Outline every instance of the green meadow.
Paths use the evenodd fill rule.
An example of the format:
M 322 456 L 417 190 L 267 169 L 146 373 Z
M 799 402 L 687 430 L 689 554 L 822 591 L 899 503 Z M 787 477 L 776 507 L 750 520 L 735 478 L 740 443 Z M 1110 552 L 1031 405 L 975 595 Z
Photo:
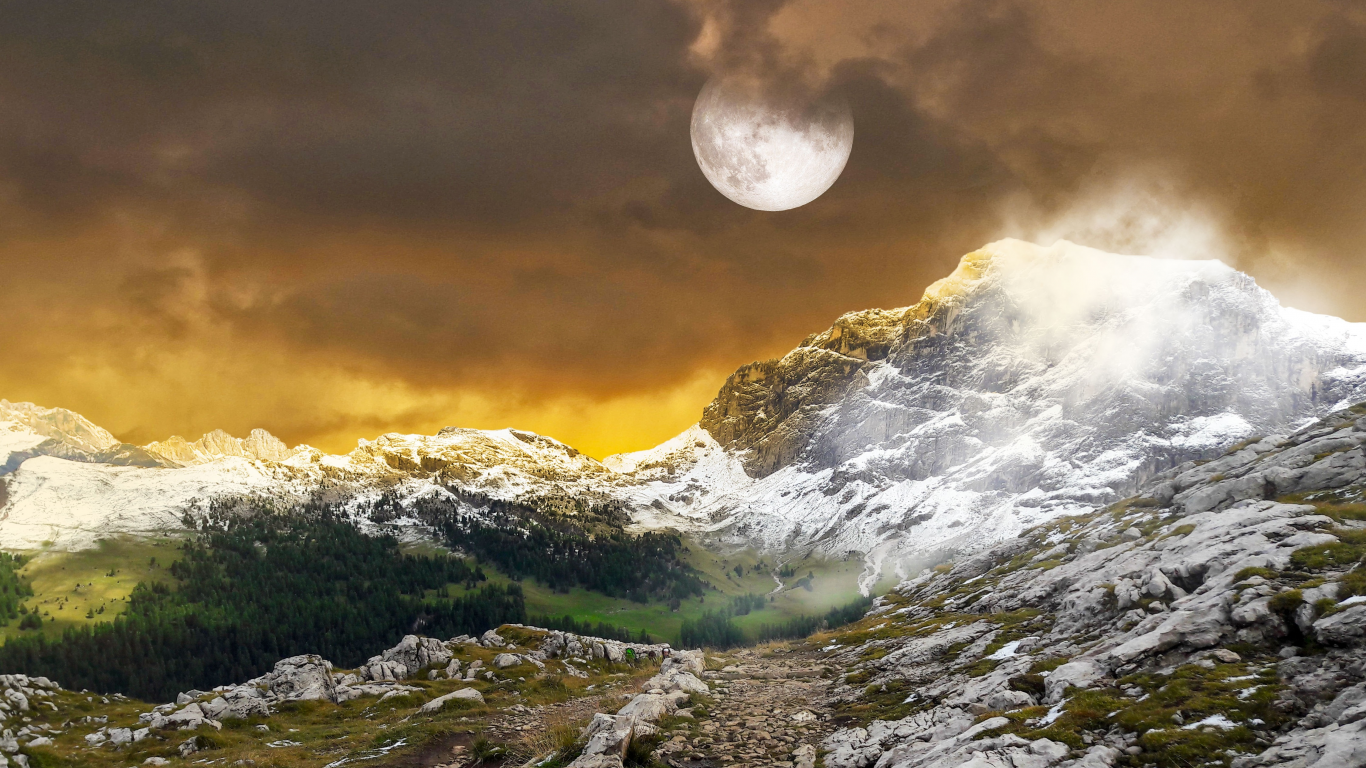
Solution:
M 20 577 L 31 584 L 35 595 L 24 602 L 31 609 L 36 608 L 43 621 L 42 630 L 29 630 L 28 634 L 38 631 L 49 637 L 58 637 L 66 628 L 110 621 L 125 609 L 128 596 L 139 582 L 173 581 L 165 568 L 180 557 L 178 541 L 170 538 L 154 539 L 121 537 L 101 541 L 95 548 L 74 552 L 52 551 L 33 551 L 22 553 L 30 559 L 19 572 Z M 0 625 L 0 641 L 20 633 L 17 619 Z

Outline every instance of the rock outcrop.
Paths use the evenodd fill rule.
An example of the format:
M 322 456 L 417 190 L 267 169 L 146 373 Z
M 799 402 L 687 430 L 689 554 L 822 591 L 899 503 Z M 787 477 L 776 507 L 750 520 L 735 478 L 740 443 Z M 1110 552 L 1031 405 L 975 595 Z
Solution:
M 830 658 L 848 669 L 839 696 L 851 706 L 871 697 L 898 716 L 837 732 L 826 741 L 828 768 L 908 768 L 982 765 L 1101 766 L 1125 761 L 1160 762 L 1201 749 L 1236 766 L 1356 766 L 1366 753 L 1366 632 L 1366 530 L 1360 504 L 1366 497 L 1366 416 L 1365 404 L 1339 412 L 1288 435 L 1252 441 L 1213 461 L 1181 465 L 1154 478 L 1134 500 L 1041 527 L 1007 544 L 917 576 L 879 600 L 869 618 L 837 640 Z

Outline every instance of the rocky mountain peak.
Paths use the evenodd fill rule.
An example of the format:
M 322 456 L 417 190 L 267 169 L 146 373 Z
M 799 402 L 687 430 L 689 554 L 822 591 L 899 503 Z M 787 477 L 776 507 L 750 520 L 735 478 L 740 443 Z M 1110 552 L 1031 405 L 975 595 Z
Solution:
M 26 402 L 11 402 L 0 398 L 0 422 L 8 422 L 12 428 L 22 428 L 36 435 L 58 441 L 76 449 L 92 451 L 102 451 L 118 446 L 121 442 L 110 433 L 79 414 L 60 408 L 47 408 Z
M 252 429 L 247 438 L 237 438 L 223 430 L 217 429 L 204 435 L 198 440 L 190 442 L 179 436 L 173 436 L 164 441 L 154 442 L 144 447 L 147 452 L 172 462 L 183 465 L 202 464 L 224 458 L 233 457 L 255 460 L 283 462 L 296 453 L 265 429 Z
M 915 306 L 848 314 L 780 359 L 749 364 L 730 377 L 700 424 L 743 463 L 754 484 L 707 501 L 701 513 L 725 520 L 713 532 L 736 545 L 763 541 L 786 548 L 802 541 L 836 553 L 951 550 L 1008 537 L 1027 524 L 1117 499 L 1157 472 L 1190 459 L 1207 457 L 1243 437 L 1283 430 L 1366 396 L 1366 327 L 1285 308 L 1249 277 L 1215 260 L 1187 261 L 1109 254 L 1063 241 L 1047 247 L 1006 239 L 966 256 L 951 276 L 931 286 Z

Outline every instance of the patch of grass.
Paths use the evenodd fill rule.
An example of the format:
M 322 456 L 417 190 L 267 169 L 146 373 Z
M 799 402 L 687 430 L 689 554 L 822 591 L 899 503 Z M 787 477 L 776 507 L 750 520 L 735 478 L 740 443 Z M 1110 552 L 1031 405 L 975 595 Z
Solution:
M 1302 592 L 1297 589 L 1291 589 L 1277 594 L 1270 599 L 1268 606 L 1272 611 L 1282 614 L 1288 614 L 1294 612 L 1304 601 Z
M 1256 577 L 1261 577 L 1268 580 L 1275 579 L 1279 573 L 1269 568 L 1261 567 L 1246 567 L 1237 572 L 1234 578 L 1235 582 L 1241 582 Z
M 630 741 L 623 761 L 626 766 L 632 766 L 636 768 L 651 768 L 659 764 L 652 757 L 653 752 L 665 738 L 661 732 L 646 737 L 634 738 Z
M 1068 659 L 1064 657 L 1057 657 L 1059 658 L 1042 659 L 1034 662 L 1030 667 L 1029 674 L 1036 675 L 1040 675 L 1044 672 L 1050 672 L 1063 664 L 1067 663 Z
M 987 737 L 1011 732 L 1027 739 L 1048 738 L 1081 750 L 1086 746 L 1080 735 L 1086 731 L 1107 730 L 1114 726 L 1140 734 L 1144 763 L 1153 763 L 1162 768 L 1187 768 L 1213 760 L 1226 764 L 1227 751 L 1244 752 L 1258 751 L 1253 730 L 1263 728 L 1274 730 L 1288 719 L 1273 706 L 1279 689 L 1273 671 L 1253 682 L 1233 679 L 1247 676 L 1246 664 L 1218 664 L 1213 671 L 1187 664 L 1169 676 L 1146 673 L 1123 678 L 1120 683 L 1139 686 L 1147 695 L 1141 702 L 1114 689 L 1095 689 L 1076 692 L 1064 703 L 1062 717 L 1044 728 L 1031 728 L 1027 723 L 1037 718 L 1042 707 L 1035 708 L 1028 714 L 1010 713 L 1010 725 L 982 734 Z M 1221 715 L 1238 724 L 1233 729 L 1203 728 L 1183 728 L 1174 715 L 1188 725 L 1214 715 Z M 1243 695 L 1248 687 L 1256 688 L 1250 695 Z
M 965 668 L 965 673 L 970 677 L 981 677 L 995 670 L 1000 663 L 998 660 L 986 659 L 984 658 L 977 661 Z
M 1350 521 L 1361 521 L 1366 520 L 1366 503 L 1344 503 L 1340 504 L 1328 503 L 1315 503 L 1316 511 L 1333 519 L 1338 522 Z
M 550 724 L 546 728 L 530 731 L 517 742 L 508 746 L 510 758 L 518 764 L 525 764 L 534 760 L 549 758 L 547 762 L 539 764 L 540 768 L 557 768 L 571 762 L 582 753 L 583 745 L 578 741 L 584 722 L 570 722 L 566 720 Z
M 1313 571 L 1349 567 L 1361 562 L 1366 555 L 1366 530 L 1335 528 L 1328 532 L 1337 537 L 1339 541 L 1298 549 L 1291 556 L 1291 563 L 1300 570 Z
M 916 692 L 915 687 L 903 680 L 894 680 L 878 686 L 870 686 L 856 701 L 837 704 L 836 710 L 841 721 L 865 725 L 875 720 L 890 721 L 900 719 L 930 706 L 934 702 L 913 696 Z
M 510 752 L 505 744 L 493 742 L 486 738 L 481 736 L 470 745 L 470 753 L 475 765 L 487 762 L 493 762 L 506 757 Z
M 1339 581 L 1339 596 L 1342 600 L 1352 596 L 1366 595 L 1366 569 L 1358 567 L 1343 576 Z
M 1193 532 L 1196 528 L 1196 526 L 1192 524 L 1184 524 L 1176 528 L 1161 537 L 1164 539 L 1180 536 L 1186 536 Z

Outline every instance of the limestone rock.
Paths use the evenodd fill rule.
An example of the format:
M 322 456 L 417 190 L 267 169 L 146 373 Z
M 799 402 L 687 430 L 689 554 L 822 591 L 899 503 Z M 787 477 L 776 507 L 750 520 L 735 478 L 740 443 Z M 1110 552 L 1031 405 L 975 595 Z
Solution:
M 587 742 L 583 752 L 584 756 L 601 755 L 614 756 L 619 759 L 624 756 L 632 738 L 637 718 L 630 714 L 609 715 L 597 712 L 583 732 L 581 737 Z
M 1323 644 L 1333 646 L 1350 646 L 1359 645 L 1366 641 L 1366 604 L 1355 604 L 1339 612 L 1315 621 L 1312 626 L 1316 638 Z
M 459 700 L 472 701 L 482 704 L 484 700 L 480 692 L 472 688 L 464 688 L 435 698 L 425 704 L 420 708 L 420 712 L 427 714 L 439 712 L 447 702 Z
M 304 654 L 277 661 L 272 672 L 258 679 L 265 684 L 273 697 L 283 701 L 320 700 L 335 700 L 336 685 L 332 673 L 332 663 L 314 654 Z

